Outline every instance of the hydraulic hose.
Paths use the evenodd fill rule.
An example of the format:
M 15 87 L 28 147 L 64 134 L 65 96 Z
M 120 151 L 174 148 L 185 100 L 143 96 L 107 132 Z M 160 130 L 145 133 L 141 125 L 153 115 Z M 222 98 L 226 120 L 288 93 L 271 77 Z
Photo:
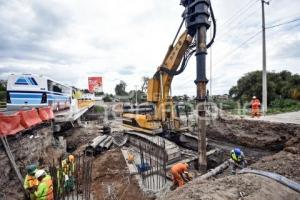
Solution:
M 166 73 L 170 76 L 175 76 L 181 74 L 185 69 L 191 56 L 195 53 L 195 49 L 193 49 L 196 46 L 194 42 L 193 44 L 190 45 L 190 50 L 192 49 L 192 51 L 187 53 L 186 54 L 183 59 L 180 69 L 176 71 L 172 71 L 164 67 L 161 67 L 160 70 Z M 213 43 L 216 36 L 216 21 L 215 17 L 211 3 L 211 1 L 209 0 L 210 7 L 209 5 L 212 20 L 213 24 L 213 36 L 211 40 L 207 45 L 207 48 L 210 48 Z M 181 29 L 185 19 L 185 16 L 183 16 L 183 19 L 178 29 L 174 39 L 172 43 L 173 46 L 174 44 L 176 39 Z
M 285 177 L 278 174 L 265 171 L 259 170 L 254 170 L 245 168 L 238 172 L 238 174 L 242 174 L 249 173 L 255 174 L 267 177 L 272 179 L 290 188 L 299 193 L 300 193 L 300 184 Z
M 210 10 L 211 16 L 214 28 L 213 29 L 213 36 L 211 40 L 207 45 L 207 49 L 208 47 L 209 49 L 214 42 L 214 40 L 216 36 L 216 21 L 213 10 L 211 3 L 211 1 L 209 1 L 210 7 L 209 6 Z

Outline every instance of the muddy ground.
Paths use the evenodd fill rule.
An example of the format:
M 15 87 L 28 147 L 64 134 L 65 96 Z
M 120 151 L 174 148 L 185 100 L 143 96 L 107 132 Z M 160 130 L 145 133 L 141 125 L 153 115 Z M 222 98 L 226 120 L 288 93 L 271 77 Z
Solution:
M 193 184 L 193 182 L 187 184 L 183 187 L 171 192 L 166 196 L 161 197 L 160 199 L 175 200 L 180 199 L 189 200 L 251 200 L 299 200 L 300 198 L 299 193 L 296 192 L 278 183 L 267 178 L 255 175 L 249 174 L 244 174 L 242 175 L 228 176 L 221 178 L 212 180 L 208 180 L 204 181 L 199 184 Z
M 280 174 L 294 181 L 300 182 L 300 126 L 275 123 L 250 121 L 244 120 L 238 120 L 226 121 L 216 121 L 214 125 L 211 125 L 208 131 L 208 137 L 215 143 L 224 148 L 232 147 L 234 143 L 235 145 L 245 149 L 247 159 L 251 161 L 249 168 L 263 170 Z M 291 189 L 272 180 L 261 176 L 250 174 L 237 175 L 233 176 L 228 174 L 228 169 L 214 178 L 198 183 L 191 182 L 183 187 L 169 193 L 165 196 L 161 196 L 160 199 L 166 199 L 170 200 L 181 199 L 226 199 L 230 200 L 239 199 L 260 199 L 271 200 L 300 199 L 300 194 Z M 253 156 L 262 156 L 255 159 Z
M 300 170 L 299 166 L 300 162 L 299 150 L 300 140 L 300 126 L 296 125 L 274 124 L 266 122 L 262 122 L 243 120 L 220 120 L 215 122 L 208 127 L 208 133 L 209 143 L 214 146 L 222 148 L 229 155 L 229 151 L 236 146 L 240 147 L 245 153 L 251 168 L 264 170 L 278 173 L 291 179 L 296 181 L 300 181 Z M 269 179 L 249 174 L 234 176 L 228 176 L 228 170 L 212 179 L 194 186 L 192 182 L 188 186 L 170 193 L 166 196 L 159 198 L 163 199 L 298 199 L 297 193 Z M 107 199 L 153 199 L 142 192 L 135 177 L 130 176 L 120 149 L 113 147 L 112 149 L 95 157 L 93 163 L 93 169 L 92 192 L 94 199 L 98 200 Z M 94 122 L 90 122 L 79 128 L 72 129 L 66 132 L 67 138 L 68 150 L 75 150 L 77 153 L 82 151 L 87 143 L 100 134 L 101 125 Z M 269 192 L 273 190 L 277 192 Z
M 300 125 L 287 124 L 277 123 L 273 123 L 260 121 L 244 120 L 227 120 L 221 119 L 216 121 L 212 124 L 207 127 L 207 137 L 213 139 L 221 141 L 227 141 L 235 144 L 242 145 L 247 147 L 258 148 L 264 150 L 268 150 L 279 151 L 283 149 L 285 145 L 290 139 L 295 138 L 300 135 Z
M 93 174 L 92 193 L 95 200 L 115 199 L 124 200 L 134 200 L 141 199 L 148 200 L 153 199 L 148 196 L 141 191 L 138 185 L 137 181 L 134 177 L 129 175 L 129 170 L 128 170 L 123 156 L 120 149 L 116 148 L 108 151 L 103 154 L 96 157 L 93 164 Z
M 119 148 L 113 146 L 110 150 L 104 152 L 99 155 L 96 155 L 93 160 L 92 181 L 92 185 L 91 192 L 94 200 L 105 200 L 109 199 L 128 200 L 143 199 L 147 200 L 154 199 L 149 197 L 141 191 L 138 185 L 138 181 L 134 177 L 129 175 L 129 171 L 121 151 Z M 74 154 L 82 152 L 85 148 L 86 144 L 94 138 L 100 135 L 100 130 L 102 126 L 95 121 L 90 121 L 92 122 L 85 123 L 80 127 L 74 128 L 69 130 L 64 133 L 67 137 L 66 137 L 68 149 Z
M 251 168 L 264 170 L 278 173 L 295 181 L 300 181 L 300 125 L 277 124 L 264 122 L 241 120 L 219 120 L 208 126 L 207 133 L 209 143 L 213 146 L 218 147 L 224 150 L 225 156 L 229 156 L 229 151 L 236 146 L 240 147 L 245 153 Z M 293 191 L 269 179 L 247 174 L 243 175 L 230 176 L 225 172 L 212 179 L 199 184 L 189 183 L 189 186 L 168 193 L 168 195 L 159 199 L 300 199 Z M 138 182 L 134 176 L 130 176 L 120 149 L 112 146 L 111 150 L 105 152 L 100 155 L 95 156 L 93 163 L 92 193 L 94 199 L 144 199 L 148 200 L 153 198 L 143 193 L 139 187 Z M 96 121 L 92 121 L 87 123 L 82 123 L 80 127 L 70 129 L 61 133 L 65 138 L 67 142 L 68 151 L 75 154 L 81 152 L 85 149 L 85 145 L 94 138 L 100 135 L 100 130 L 103 125 Z M 46 157 L 49 161 L 49 155 L 56 155 L 50 148 Z M 119 126 L 114 127 L 114 123 L 112 127 L 118 131 Z

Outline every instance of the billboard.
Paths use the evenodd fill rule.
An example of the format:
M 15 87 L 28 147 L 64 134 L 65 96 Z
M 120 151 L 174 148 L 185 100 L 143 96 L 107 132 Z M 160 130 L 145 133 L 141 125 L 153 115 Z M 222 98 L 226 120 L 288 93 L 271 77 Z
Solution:
M 88 81 L 89 91 L 91 93 L 99 92 L 103 92 L 102 77 L 88 77 Z

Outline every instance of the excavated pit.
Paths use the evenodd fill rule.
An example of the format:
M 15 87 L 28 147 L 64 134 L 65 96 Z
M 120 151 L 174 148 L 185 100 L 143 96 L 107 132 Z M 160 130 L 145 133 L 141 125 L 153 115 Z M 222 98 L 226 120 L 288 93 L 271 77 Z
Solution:
M 299 160 L 300 148 L 300 126 L 275 123 L 241 120 L 216 120 L 207 127 L 208 146 L 208 150 L 219 148 L 219 152 L 215 154 L 209 160 L 208 167 L 213 168 L 229 157 L 230 150 L 235 147 L 239 147 L 243 150 L 250 165 L 256 168 L 276 172 L 294 180 L 300 180 Z M 140 187 L 139 180 L 136 176 L 130 175 L 125 160 L 119 147 L 113 146 L 113 148 L 99 155 L 94 157 L 93 168 L 92 195 L 94 199 L 106 199 L 110 198 L 125 199 L 154 199 L 154 197 L 144 192 Z M 64 152 L 63 147 L 59 146 L 53 135 L 52 131 L 48 126 L 22 135 L 17 138 L 9 138 L 10 144 L 19 166 L 23 175 L 25 175 L 24 169 L 25 165 L 32 162 L 36 162 L 42 166 L 46 166 L 50 156 L 52 160 L 60 157 Z M 100 130 L 103 125 L 102 121 L 85 119 L 78 127 L 69 129 L 59 134 L 63 135 L 66 140 L 67 150 L 75 154 L 83 151 L 87 143 L 100 134 Z M 20 195 L 15 194 L 16 190 L 21 195 L 21 189 L 14 174 L 11 169 L 3 149 L 1 155 L 0 169 L 4 177 L 1 182 L 1 192 L 9 199 L 22 199 Z M 124 130 L 112 120 L 112 132 L 121 132 Z M 228 174 L 226 171 L 215 178 L 227 178 Z M 10 190 L 12 184 L 17 186 L 13 193 Z M 170 193 L 169 189 L 164 189 L 164 194 Z

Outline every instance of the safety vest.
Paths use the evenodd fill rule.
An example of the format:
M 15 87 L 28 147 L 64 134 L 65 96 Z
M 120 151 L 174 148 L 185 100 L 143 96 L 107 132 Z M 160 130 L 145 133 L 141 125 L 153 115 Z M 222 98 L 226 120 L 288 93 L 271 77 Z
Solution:
M 188 168 L 186 164 L 184 163 L 179 163 L 175 164 L 171 169 L 172 174 L 173 173 L 177 173 L 181 174 L 188 170 Z
M 72 162 L 68 163 L 66 159 L 62 161 L 62 170 L 65 175 L 69 175 L 70 176 L 74 174 L 75 168 L 75 164 Z
M 237 156 L 234 151 L 233 149 L 231 152 L 231 157 L 234 161 L 239 162 L 241 162 L 242 158 L 242 156 Z
M 25 189 L 30 189 L 34 187 L 34 186 L 38 186 L 39 182 L 35 177 L 36 176 L 32 176 L 27 174 L 24 180 L 24 185 L 23 185 Z
M 54 199 L 53 192 L 53 185 L 51 177 L 48 175 L 46 175 L 41 181 L 38 186 L 37 191 L 35 193 L 36 199 L 39 200 L 52 200 Z
M 259 109 L 260 105 L 260 102 L 257 98 L 255 101 L 254 99 L 251 103 L 252 110 L 253 109 Z

